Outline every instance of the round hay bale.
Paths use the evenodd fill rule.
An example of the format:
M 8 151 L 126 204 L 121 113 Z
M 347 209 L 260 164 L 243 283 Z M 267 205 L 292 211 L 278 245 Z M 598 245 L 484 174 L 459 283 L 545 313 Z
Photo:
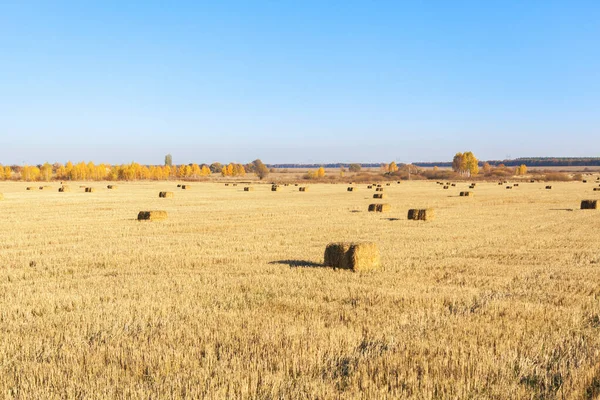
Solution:
M 368 208 L 368 211 L 371 212 L 387 212 L 391 210 L 391 205 L 387 203 L 379 203 L 377 204 L 370 204 Z
M 463 197 L 472 197 L 474 195 L 473 192 L 467 191 L 462 191 L 464 192 L 460 192 L 460 196 Z
M 444 190 L 448 190 L 449 188 L 450 187 L 446 185 L 444 186 L 443 187 Z
M 189 190 L 191 189 L 191 185 L 187 184 L 185 185 L 181 185 L 181 189 L 184 190 Z
M 385 189 L 381 187 L 377 187 L 375 190 L 377 191 L 375 192 L 383 192 L 384 190 Z
M 167 218 L 167 212 L 165 211 L 140 211 L 138 214 L 138 218 L 136 218 L 140 221 L 151 221 L 166 220 Z
M 348 187 L 347 190 L 349 192 L 351 192 L 355 190 L 355 188 L 353 187 Z
M 252 187 L 244 187 L 244 191 L 248 192 L 250 191 L 254 191 L 254 188 Z
M 552 186 L 546 186 L 545 189 L 547 190 L 551 190 L 552 188 Z
M 26 190 L 29 191 L 35 190 L 35 187 L 26 187 Z
M 596 200 L 582 200 L 581 203 L 581 207 L 579 207 L 583 210 L 586 209 L 598 209 L 598 201 Z
M 374 193 L 373 196 L 374 199 L 381 199 L 386 198 L 386 195 L 383 193 Z
M 92 193 L 96 191 L 96 189 L 92 187 L 86 187 L 85 190 L 85 192 L 90 193 Z
M 159 192 L 159 198 L 172 198 L 174 197 L 174 193 L 173 192 L 169 192 L 163 191 L 164 192 Z
M 71 190 L 68 186 L 64 186 L 60 188 L 59 187 L 58 192 L 71 192 Z
M 301 192 L 305 192 L 308 191 L 308 187 L 299 187 L 299 191 Z
M 433 209 L 429 208 L 427 209 L 410 209 L 408 212 L 408 219 L 411 220 L 419 220 L 428 221 L 433 220 L 435 216 L 434 211 Z
M 119 187 L 115 185 L 107 185 L 107 189 L 111 190 L 115 190 Z
M 371 185 L 367 185 L 367 189 L 371 189 L 374 187 Z
M 358 272 L 365 272 L 380 269 L 381 265 L 379 249 L 376 244 L 371 242 L 357 243 L 331 243 L 327 245 L 324 255 L 324 264 L 335 269 L 346 269 Z

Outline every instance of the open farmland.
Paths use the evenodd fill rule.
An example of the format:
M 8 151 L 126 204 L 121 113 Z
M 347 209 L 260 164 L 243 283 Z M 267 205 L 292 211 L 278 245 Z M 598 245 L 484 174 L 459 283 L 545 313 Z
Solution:
M 600 390 L 600 210 L 579 210 L 580 200 L 600 198 L 596 176 L 587 182 L 552 182 L 552 190 L 545 190 L 546 183 L 523 183 L 509 191 L 496 183 L 479 183 L 471 190 L 465 182 L 445 190 L 434 182 L 405 182 L 383 187 L 392 211 L 384 213 L 366 212 L 375 191 L 361 184 L 350 193 L 346 185 L 312 184 L 306 193 L 291 185 L 272 193 L 270 185 L 253 184 L 255 191 L 245 192 L 243 184 L 192 183 L 190 190 L 180 190 L 175 183 L 120 183 L 117 190 L 106 190 L 106 183 L 85 184 L 98 190 L 86 194 L 79 183 L 70 183 L 73 192 L 59 194 L 56 182 L 49 191 L 26 191 L 26 183 L 0 183 L 2 224 L 0 245 L 0 393 L 8 398 L 386 398 L 593 398 Z M 326 244 L 338 241 L 374 241 L 381 251 L 382 270 L 364 274 L 321 267 Z M 141 210 L 167 210 L 168 220 L 139 223 L 135 218 Z M 408 221 L 408 209 L 435 208 L 434 221 Z M 158 198 L 161 191 L 174 191 L 173 198 Z M 474 197 L 459 197 L 459 191 L 474 191 Z

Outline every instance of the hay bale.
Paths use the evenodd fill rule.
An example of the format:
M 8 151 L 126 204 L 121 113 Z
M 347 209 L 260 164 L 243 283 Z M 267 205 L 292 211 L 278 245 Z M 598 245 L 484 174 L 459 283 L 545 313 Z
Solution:
M 174 193 L 173 192 L 169 192 L 163 191 L 164 192 L 159 192 L 159 198 L 172 198 L 174 197 Z
M 535 180 L 530 180 L 530 183 L 535 183 Z
M 401 184 L 401 181 L 397 181 L 397 184 Z
M 235 184 L 233 184 L 231 185 L 235 187 L 239 185 L 237 183 L 233 183 Z
M 348 187 L 347 190 L 349 192 L 351 192 L 355 190 L 355 188 L 353 187 Z
M 372 185 L 368 185 L 367 188 L 367 189 L 371 189 L 374 187 Z
M 181 189 L 183 190 L 187 190 L 191 189 L 191 185 L 187 184 L 185 185 L 181 185 Z
M 547 190 L 551 190 L 552 188 L 552 186 L 546 186 L 545 189 Z
M 85 192 L 90 193 L 95 192 L 96 190 L 95 188 L 91 187 L 86 187 L 85 190 Z
M 583 180 L 582 183 L 587 183 L 587 180 Z
M 272 191 L 279 191 L 280 189 L 281 188 L 277 185 L 272 185 L 271 190 Z
M 285 183 L 284 186 L 287 187 L 289 186 L 289 183 Z
M 387 196 L 383 193 L 375 193 L 374 195 L 373 193 L 373 198 L 376 199 L 382 199 L 386 197 Z
M 299 187 L 299 191 L 301 192 L 305 192 L 308 191 L 308 187 Z
M 228 186 L 229 186 L 229 183 L 226 183 L 223 185 Z
M 138 213 L 138 217 L 137 219 L 141 221 L 144 220 L 155 221 L 162 220 L 166 220 L 167 218 L 167 212 L 165 211 L 141 211 Z
M 382 192 L 385 190 L 381 187 L 377 187 L 376 190 L 376 192 Z
M 520 184 L 517 183 L 513 184 L 513 187 L 518 187 L 519 185 Z
M 473 192 L 467 191 L 462 191 L 464 192 L 460 192 L 460 196 L 463 197 L 471 197 L 475 194 Z
M 502 182 L 498 182 L 498 185 L 503 185 L 503 183 Z
M 245 192 L 254 191 L 254 188 L 252 187 L 244 187 L 244 190 Z
M 379 249 L 375 243 L 368 242 L 366 243 L 331 243 L 326 246 L 324 257 L 324 265 L 338 269 L 346 269 L 358 272 L 370 271 L 379 269 L 381 265 Z
M 59 191 L 57 192 L 71 192 L 71 189 L 67 186 L 63 186 L 57 190 Z
M 427 209 L 410 209 L 408 212 L 408 219 L 411 220 L 421 220 L 426 221 L 433 220 L 435 216 L 434 211 L 433 209 L 429 208 Z
M 593 191 L 600 191 L 600 187 L 596 187 L 598 188 L 593 188 Z
M 119 187 L 116 185 L 107 185 L 107 189 L 111 190 L 115 190 Z
M 386 183 L 386 186 L 391 186 L 391 184 L 390 183 Z
M 457 185 L 454 183 L 452 183 L 451 186 L 454 187 Z
M 183 186 L 180 184 L 178 184 L 177 187 L 180 188 Z
M 581 209 L 598 209 L 598 201 L 596 200 L 582 200 L 581 203 Z
M 472 182 L 470 186 L 475 187 L 476 185 L 476 184 L 474 181 L 473 184 Z
M 476 186 L 471 186 L 473 185 L 469 186 L 469 189 L 474 189 L 475 187 Z
M 449 186 L 445 185 L 446 186 L 443 186 L 444 191 L 445 190 L 449 189 Z
M 35 190 L 35 187 L 26 187 L 27 192 L 28 191 Z
M 506 186 L 506 189 L 512 189 L 512 186 Z
M 376 186 L 377 188 L 381 188 L 383 186 L 381 184 L 377 184 Z
M 40 190 L 44 191 L 49 190 L 53 189 L 52 188 L 51 186 L 46 185 L 44 186 L 40 186 L 39 189 Z
M 379 203 L 377 204 L 370 204 L 368 208 L 368 211 L 371 212 L 387 212 L 391 210 L 391 205 L 387 203 Z

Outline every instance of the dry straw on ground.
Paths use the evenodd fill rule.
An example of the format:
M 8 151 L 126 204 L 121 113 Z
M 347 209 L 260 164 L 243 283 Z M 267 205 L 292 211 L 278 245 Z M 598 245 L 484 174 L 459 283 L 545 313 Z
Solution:
M 159 192 L 159 198 L 172 198 L 174 197 L 174 193 L 173 192 L 163 191 L 161 192 Z
M 167 212 L 165 211 L 156 210 L 154 211 L 139 211 L 137 219 L 141 221 L 144 220 L 153 221 L 166 220 L 167 218 Z
M 370 204 L 368 208 L 368 211 L 371 212 L 387 212 L 391 210 L 391 205 L 387 203 L 379 203 L 377 204 Z
M 581 203 L 581 209 L 598 209 L 598 201 L 596 200 L 582 200 Z
M 410 209 L 408 212 L 408 219 L 411 220 L 418 220 L 429 221 L 434 219 L 435 215 L 434 211 L 431 207 L 426 209 Z
M 329 267 L 352 270 L 356 272 L 365 272 L 379 269 L 381 265 L 380 255 L 378 247 L 375 243 L 346 243 L 342 242 L 340 243 L 332 243 L 327 246 L 324 255 L 324 264 Z

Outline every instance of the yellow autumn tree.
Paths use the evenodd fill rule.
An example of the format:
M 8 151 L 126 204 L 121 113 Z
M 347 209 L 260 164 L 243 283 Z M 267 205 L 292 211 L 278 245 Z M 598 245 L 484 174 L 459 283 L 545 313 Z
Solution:
M 317 169 L 316 176 L 317 178 L 321 178 L 325 176 L 325 171 L 324 167 L 321 166 L 318 170 Z
M 397 172 L 399 168 L 395 162 L 396 161 L 392 161 L 388 166 L 388 172 L 392 173 Z
M 527 167 L 525 164 L 519 165 L 521 166 L 516 167 L 515 174 L 518 175 L 525 175 L 527 172 Z

